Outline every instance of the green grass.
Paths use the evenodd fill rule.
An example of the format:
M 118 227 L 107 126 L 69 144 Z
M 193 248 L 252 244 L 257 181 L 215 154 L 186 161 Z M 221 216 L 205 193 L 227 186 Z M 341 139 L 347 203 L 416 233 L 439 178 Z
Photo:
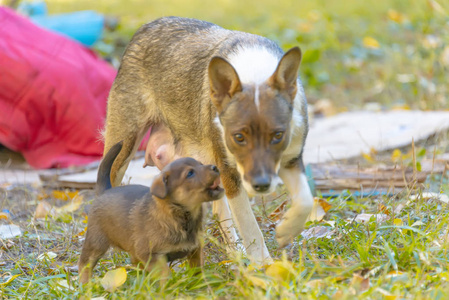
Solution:
M 421 109 L 448 109 L 447 75 L 449 70 L 449 2 L 429 0 L 350 0 L 343 2 L 335 0 L 323 1 L 307 0 L 303 1 L 285 0 L 278 1 L 264 0 L 251 0 L 247 1 L 225 0 L 214 1 L 196 0 L 109 1 L 103 0 L 49 0 L 49 11 L 54 13 L 85 9 L 92 9 L 122 18 L 118 33 L 106 36 L 106 42 L 113 45 L 119 36 L 126 42 L 140 25 L 162 16 L 172 15 L 198 18 L 216 23 L 226 28 L 245 31 L 263 35 L 275 40 L 285 49 L 298 45 L 303 49 L 304 55 L 300 73 L 304 81 L 306 94 L 311 102 L 321 99 L 329 99 L 341 110 L 362 108 L 366 103 L 378 102 L 383 110 L 395 107 Z M 379 47 L 371 48 L 364 44 L 364 38 L 375 38 Z M 97 47 L 107 52 L 112 50 L 106 47 Z M 119 53 L 124 49 L 121 44 Z
M 351 196 L 328 199 L 332 207 L 322 222 L 310 222 L 306 228 L 325 226 L 333 233 L 331 237 L 305 239 L 301 236 L 285 250 L 279 250 L 274 239 L 274 224 L 266 217 L 284 198 L 254 206 L 271 253 L 280 262 L 270 269 L 248 266 L 248 260 L 237 255 L 228 255 L 217 232 L 219 227 L 210 217 L 205 220 L 205 265 L 200 275 L 179 264 L 166 280 L 129 268 L 127 281 L 112 293 L 104 290 L 100 281 L 107 271 L 129 264 L 129 258 L 125 253 L 110 252 L 99 262 L 92 284 L 83 287 L 77 286 L 77 272 L 66 268 L 75 266 L 79 256 L 83 237 L 78 235 L 85 226 L 84 209 L 60 217 L 34 220 L 32 216 L 42 191 L 33 187 L 0 187 L 0 209 L 8 209 L 13 217 L 8 220 L 0 220 L 0 224 L 11 222 L 20 226 L 24 232 L 21 237 L 0 241 L 0 296 L 7 299 L 51 299 L 103 297 L 107 299 L 187 299 L 191 298 L 308 299 L 447 299 L 449 295 L 448 243 L 449 211 L 446 204 L 434 199 L 418 199 L 411 202 L 408 190 L 396 196 L 360 198 Z M 327 97 L 341 110 L 362 108 L 368 102 L 379 102 L 383 108 L 406 107 L 425 109 L 448 109 L 448 65 L 442 55 L 449 43 L 449 3 L 441 1 L 441 11 L 430 1 L 371 0 L 363 1 L 271 1 L 267 0 L 249 1 L 220 0 L 215 2 L 195 0 L 187 1 L 175 0 L 127 1 L 49 0 L 49 10 L 53 13 L 85 9 L 93 9 L 121 17 L 121 25 L 117 32 L 107 34 L 105 42 L 116 47 L 119 40 L 127 41 L 141 24 L 164 15 L 177 15 L 204 19 L 228 28 L 261 34 L 277 41 L 286 49 L 297 44 L 305 51 L 301 72 L 308 98 L 313 101 Z M 390 212 L 388 220 L 380 224 L 372 220 L 367 225 L 353 221 L 358 213 L 379 213 L 379 202 Z M 437 176 L 419 189 L 449 192 L 447 175 L 442 178 Z M 363 42 L 366 37 L 373 37 L 379 44 L 378 48 L 369 48 Z M 440 152 L 448 152 L 448 137 L 438 142 Z M 57 257 L 39 260 L 38 256 L 49 251 L 55 253 Z M 103 45 L 99 44 L 96 49 L 103 49 L 103 55 L 113 55 Z M 13 275 L 20 275 L 7 284 L 3 284 Z M 87 204 L 91 199 L 88 192 L 85 199 Z M 399 205 L 405 205 L 400 211 L 394 211 Z
M 205 265 L 200 275 L 182 264 L 174 267 L 174 271 L 166 278 L 144 273 L 129 266 L 129 259 L 126 253 L 110 251 L 96 267 L 93 282 L 85 286 L 78 286 L 76 271 L 69 271 L 75 265 L 79 257 L 83 237 L 78 235 L 85 226 L 84 209 L 55 218 L 33 220 L 32 215 L 36 204 L 24 208 L 24 204 L 37 198 L 42 192 L 31 188 L 2 189 L 2 208 L 9 208 L 15 219 L 11 220 L 25 230 L 23 236 L 2 241 L 2 246 L 0 282 L 5 282 L 11 275 L 21 275 L 8 284 L 0 286 L 0 294 L 7 299 L 25 299 L 97 297 L 104 297 L 108 299 L 144 298 L 169 299 L 209 298 L 288 299 L 351 299 L 355 296 L 365 299 L 445 299 L 449 296 L 448 245 L 449 216 L 447 204 L 435 199 L 422 199 L 410 200 L 409 193 L 404 191 L 401 195 L 364 198 L 347 196 L 327 200 L 332 206 L 322 222 L 308 222 L 308 229 L 319 226 L 326 227 L 333 233 L 331 237 L 305 239 L 300 236 L 285 250 L 277 250 L 272 223 L 266 216 L 286 197 L 281 197 L 263 205 L 258 201 L 255 210 L 272 254 L 279 262 L 272 268 L 252 266 L 248 260 L 236 254 L 228 255 L 217 232 L 219 226 L 209 216 L 205 230 Z M 124 284 L 111 293 L 102 288 L 101 279 L 107 271 L 127 265 L 128 278 Z M 373 217 L 367 224 L 355 222 L 355 217 L 361 213 L 379 213 L 379 203 L 384 205 L 383 212 L 388 211 L 388 220 L 379 224 Z M 57 257 L 38 260 L 38 256 L 52 251 Z M 444 177 L 442 189 L 447 189 L 448 180 Z M 29 199 L 21 204 L 13 203 L 23 198 Z M 365 277 L 365 287 L 360 283 Z M 91 199 L 86 195 L 86 204 Z M 398 211 L 400 205 L 405 206 Z

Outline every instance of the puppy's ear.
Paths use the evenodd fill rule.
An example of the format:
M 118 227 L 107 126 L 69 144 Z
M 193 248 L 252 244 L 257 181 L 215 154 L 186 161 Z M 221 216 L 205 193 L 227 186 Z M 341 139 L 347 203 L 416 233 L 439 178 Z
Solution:
M 297 83 L 298 71 L 302 56 L 301 51 L 298 47 L 294 47 L 285 53 L 278 65 L 276 70 L 269 80 L 269 84 L 275 88 L 282 91 L 286 91 L 290 97 L 292 102 L 297 92 Z
M 168 193 L 168 189 L 167 185 L 168 175 L 161 173 L 160 175 L 155 178 L 151 186 L 150 191 L 152 195 L 162 199 L 166 198 Z
M 210 87 L 211 99 L 218 112 L 221 113 L 235 94 L 236 93 L 242 91 L 242 88 L 240 80 L 235 70 L 229 62 L 224 59 L 220 57 L 213 57 L 209 65 L 208 72 Z

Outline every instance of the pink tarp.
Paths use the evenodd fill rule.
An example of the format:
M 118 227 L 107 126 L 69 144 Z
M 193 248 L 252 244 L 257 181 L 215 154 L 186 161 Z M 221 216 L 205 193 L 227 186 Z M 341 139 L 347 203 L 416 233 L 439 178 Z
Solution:
M 93 52 L 79 43 L 36 26 L 27 19 L 4 7 L 0 7 L 0 143 L 13 150 L 22 153 L 29 164 L 36 168 L 65 167 L 85 164 L 101 158 L 103 149 L 100 132 L 103 126 L 106 112 L 106 102 L 109 91 L 117 72 Z

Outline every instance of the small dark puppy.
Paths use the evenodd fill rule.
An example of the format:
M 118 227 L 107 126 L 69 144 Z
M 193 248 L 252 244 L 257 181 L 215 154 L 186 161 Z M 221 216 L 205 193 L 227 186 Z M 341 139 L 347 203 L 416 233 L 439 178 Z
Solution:
M 110 246 L 114 246 L 129 253 L 133 264 L 142 263 L 149 269 L 161 258 L 169 261 L 180 258 L 187 257 L 191 266 L 198 266 L 202 265 L 201 256 L 201 247 L 199 239 L 202 217 L 202 203 L 220 199 L 225 191 L 219 186 L 220 181 L 218 168 L 210 164 L 206 166 L 191 158 L 181 158 L 166 166 L 152 184 L 151 190 L 147 187 L 139 185 L 130 185 L 111 188 L 110 175 L 111 166 L 122 148 L 122 141 L 111 148 L 102 161 L 99 168 L 97 180 L 97 196 L 90 209 L 86 237 L 79 262 L 80 282 L 85 283 L 90 279 L 92 271 L 100 257 L 108 250 Z

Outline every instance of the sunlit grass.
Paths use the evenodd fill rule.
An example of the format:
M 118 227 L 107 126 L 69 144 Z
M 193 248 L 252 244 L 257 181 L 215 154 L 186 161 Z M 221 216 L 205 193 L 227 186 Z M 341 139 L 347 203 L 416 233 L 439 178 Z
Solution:
M 421 0 L 403 1 L 383 0 L 355 1 L 334 1 L 252 0 L 247 1 L 225 0 L 212 1 L 199 0 L 109 1 L 103 0 L 93 1 L 49 0 L 49 9 L 51 13 L 68 12 L 75 10 L 92 9 L 121 18 L 120 35 L 128 40 L 139 26 L 159 17 L 172 15 L 202 19 L 216 23 L 226 28 L 251 32 L 272 38 L 286 49 L 298 45 L 304 50 L 304 57 L 301 72 L 305 84 L 306 94 L 311 101 L 328 98 L 342 110 L 363 108 L 366 103 L 380 103 L 380 109 L 402 108 L 427 109 L 448 109 L 447 75 L 449 71 L 449 5 L 448 1 Z M 365 43 L 371 40 L 375 43 Z

